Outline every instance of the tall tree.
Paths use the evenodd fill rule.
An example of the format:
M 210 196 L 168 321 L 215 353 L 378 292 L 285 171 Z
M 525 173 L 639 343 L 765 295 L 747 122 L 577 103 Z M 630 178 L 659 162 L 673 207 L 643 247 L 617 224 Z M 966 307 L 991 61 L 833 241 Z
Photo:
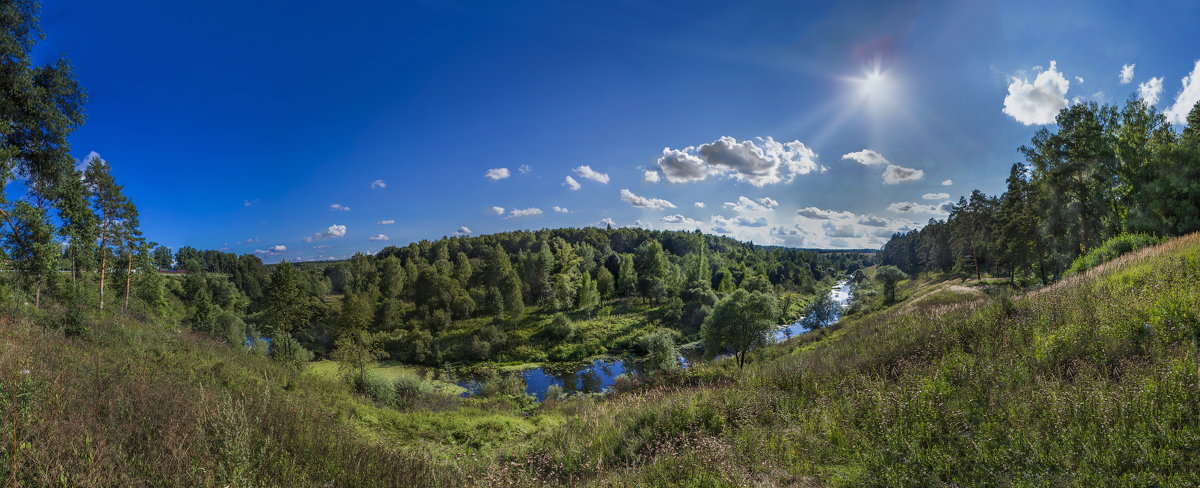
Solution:
M 110 247 L 122 239 L 122 221 L 132 207 L 122 193 L 122 187 L 117 184 L 111 173 L 111 165 L 98 157 L 94 157 L 89 161 L 85 174 L 85 179 L 90 195 L 91 205 L 99 221 L 99 248 L 100 258 L 99 309 L 103 310 L 105 302 L 105 294 L 107 270 L 109 262 Z
M 732 350 L 740 370 L 743 366 L 750 351 L 767 343 L 768 335 L 775 325 L 774 321 L 779 314 L 777 301 L 774 295 L 757 292 L 749 292 L 744 289 L 739 289 L 717 303 L 701 328 L 701 332 L 706 354 L 714 355 L 725 349 Z
M 21 280 L 33 289 L 35 307 L 40 308 L 42 292 L 45 286 L 54 278 L 59 254 L 59 247 L 53 240 L 54 234 L 52 225 L 48 220 L 44 210 L 24 201 L 16 203 L 10 215 L 12 222 L 12 230 L 5 235 L 5 239 L 12 265 Z

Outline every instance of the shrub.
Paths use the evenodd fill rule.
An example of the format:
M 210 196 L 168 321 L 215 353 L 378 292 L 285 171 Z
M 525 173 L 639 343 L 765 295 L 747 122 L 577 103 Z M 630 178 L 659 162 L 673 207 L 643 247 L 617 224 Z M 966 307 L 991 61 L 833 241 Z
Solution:
M 1087 253 L 1076 258 L 1066 273 L 1066 277 L 1086 271 L 1125 254 L 1136 250 L 1163 242 L 1166 238 L 1145 234 L 1138 234 L 1121 234 L 1108 239 L 1099 246 L 1092 249 Z
M 543 334 L 549 339 L 560 342 L 569 342 L 575 339 L 578 334 L 576 328 L 569 318 L 562 314 L 557 314 L 550 323 L 543 327 Z
M 302 346 L 297 340 L 287 333 L 283 333 L 272 340 L 274 341 L 270 353 L 271 358 L 285 366 L 288 370 L 294 374 L 298 374 L 304 370 L 306 364 L 313 359 L 313 353 Z
M 352 376 L 353 386 L 356 391 L 370 398 L 377 403 L 386 406 L 394 406 L 396 403 L 396 392 L 395 385 L 382 376 L 374 374 L 369 373 L 365 374 Z
M 241 346 L 244 342 L 247 336 L 246 331 L 246 327 L 242 319 L 232 312 L 226 311 L 216 316 L 211 334 L 215 337 L 224 339 L 234 346 Z
M 645 348 L 648 352 L 646 363 L 649 368 L 653 370 L 668 370 L 677 368 L 679 365 L 679 354 L 673 335 L 665 330 L 659 330 L 645 334 L 641 340 Z

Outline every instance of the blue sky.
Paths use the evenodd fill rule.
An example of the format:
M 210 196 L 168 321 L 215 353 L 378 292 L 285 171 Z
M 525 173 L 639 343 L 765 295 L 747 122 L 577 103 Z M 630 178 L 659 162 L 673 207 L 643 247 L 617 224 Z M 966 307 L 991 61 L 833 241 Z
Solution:
M 47 36 L 35 53 L 43 63 L 64 52 L 89 93 L 88 122 L 71 137 L 75 155 L 101 154 L 139 207 L 146 236 L 166 245 L 257 252 L 268 261 L 331 258 L 469 231 L 474 234 L 610 222 L 664 229 L 702 229 L 760 243 L 812 247 L 879 247 L 890 233 L 943 216 L 941 206 L 974 188 L 998 194 L 1019 147 L 1061 106 L 1086 100 L 1118 104 L 1139 91 L 1163 110 L 1200 97 L 1200 32 L 1193 26 L 1200 13 L 1196 2 L 1154 2 L 1152 6 L 1093 2 L 475 2 L 69 2 L 45 0 L 41 20 Z

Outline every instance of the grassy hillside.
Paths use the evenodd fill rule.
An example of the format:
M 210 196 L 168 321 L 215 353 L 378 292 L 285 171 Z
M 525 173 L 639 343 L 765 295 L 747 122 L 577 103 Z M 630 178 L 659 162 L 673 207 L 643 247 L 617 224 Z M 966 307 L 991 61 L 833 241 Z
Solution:
M 610 397 L 584 396 L 537 404 L 503 390 L 485 398 L 459 399 L 451 386 L 402 365 L 380 368 L 378 375 L 411 387 L 403 400 L 385 406 L 350 391 L 327 362 L 298 375 L 262 357 L 184 331 L 117 319 L 92 324 L 89 334 L 71 338 L 11 314 L 0 328 L 0 478 L 29 486 L 545 486 L 897 486 L 1002 485 L 1025 486 L 1195 486 L 1200 480 L 1200 392 L 1197 340 L 1200 323 L 1200 234 L 1134 253 L 1046 288 L 1011 297 L 998 282 L 910 280 L 901 284 L 898 305 L 870 304 L 841 324 L 757 352 L 744 372 L 727 360 L 620 385 L 621 393 Z
M 541 435 L 512 459 L 533 459 L 535 468 L 523 471 L 525 481 L 535 485 L 539 476 L 598 485 L 918 486 L 981 485 L 1050 486 L 1195 486 L 1200 480 L 1200 395 L 1197 364 L 1197 334 L 1200 330 L 1200 236 L 1195 234 L 1118 259 L 1075 278 L 1020 296 L 990 296 L 960 284 L 937 286 L 887 310 L 850 320 L 822 336 L 803 336 L 763 356 L 777 356 L 755 364 L 736 380 L 719 387 L 659 388 L 628 394 L 584 410 L 576 419 Z

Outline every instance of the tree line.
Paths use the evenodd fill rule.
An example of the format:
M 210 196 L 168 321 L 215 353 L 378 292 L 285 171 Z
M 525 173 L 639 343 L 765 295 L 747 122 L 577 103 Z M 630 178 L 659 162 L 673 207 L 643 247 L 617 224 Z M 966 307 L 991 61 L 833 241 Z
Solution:
M 1048 283 L 1062 276 L 1075 260 L 1110 239 L 1125 234 L 1176 236 L 1200 230 L 1200 103 L 1192 109 L 1181 132 L 1176 132 L 1163 114 L 1134 95 L 1121 107 L 1090 102 L 1075 104 L 1062 110 L 1056 117 L 1056 127 L 1037 130 L 1029 145 L 1019 148 L 1025 160 L 1011 166 L 1005 193 L 991 197 L 978 190 L 960 199 L 945 220 L 931 219 L 924 228 L 894 235 L 878 254 L 881 264 L 895 266 L 908 273 L 941 272 L 981 278 L 985 275 L 1007 277 L 1013 282 Z

